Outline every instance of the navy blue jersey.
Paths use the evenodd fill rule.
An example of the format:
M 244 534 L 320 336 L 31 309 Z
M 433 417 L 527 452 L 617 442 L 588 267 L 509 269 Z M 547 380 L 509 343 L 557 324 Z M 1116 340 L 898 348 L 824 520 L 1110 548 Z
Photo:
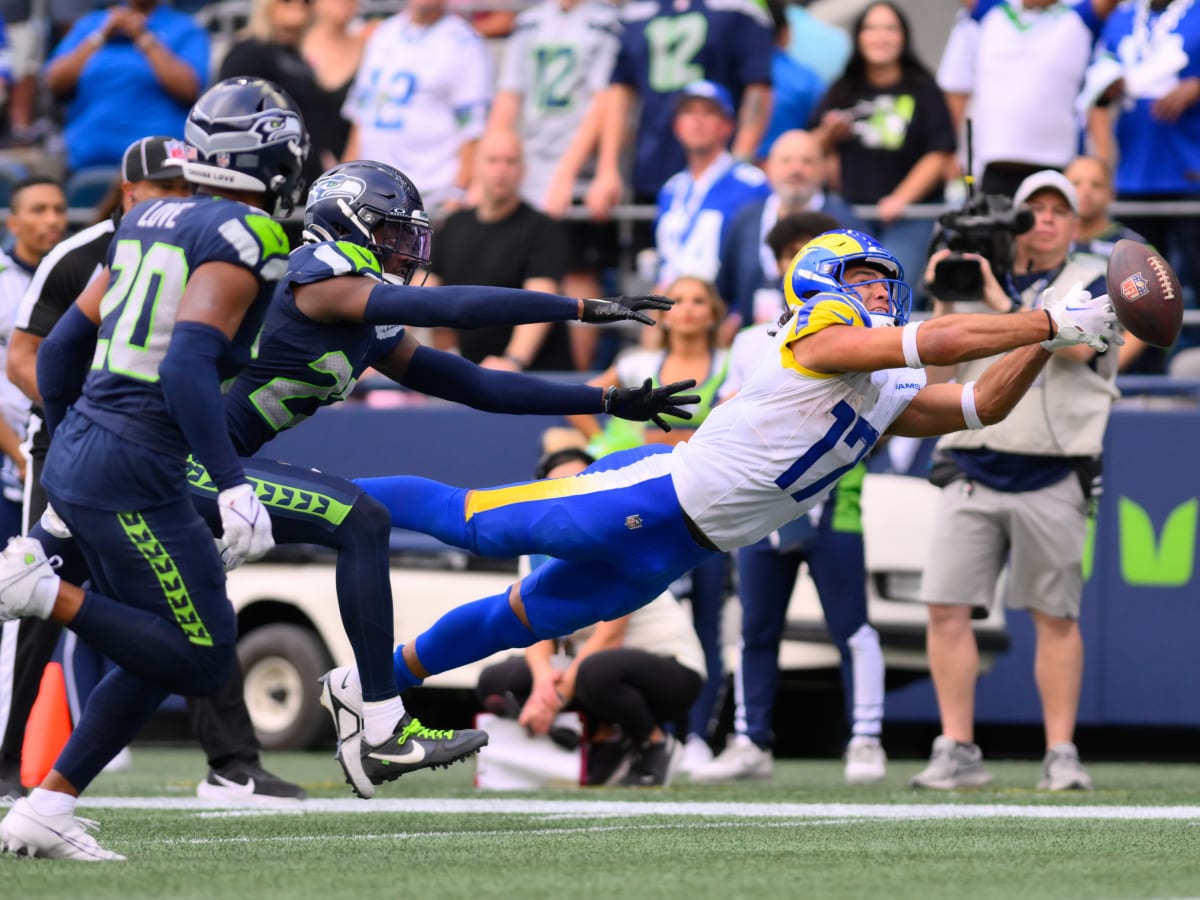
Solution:
M 102 301 L 97 350 L 76 411 L 112 432 L 155 451 L 186 457 L 188 447 L 159 386 L 159 367 L 168 350 L 182 296 L 191 273 L 204 263 L 220 261 L 243 267 L 258 277 L 261 289 L 219 365 L 221 378 L 230 377 L 247 361 L 277 281 L 286 271 L 288 243 L 280 226 L 263 211 L 239 202 L 207 196 L 153 200 L 138 205 L 124 217 L 109 249 L 110 284 Z
M 320 408 L 348 397 L 358 377 L 378 360 L 388 355 L 404 336 L 403 325 L 370 325 L 362 322 L 315 322 L 297 308 L 292 285 L 313 283 L 344 275 L 355 275 L 383 282 L 379 263 L 368 250 L 347 242 L 328 242 L 301 246 L 291 255 L 286 276 L 280 284 L 268 311 L 256 358 L 244 368 L 226 394 L 226 411 L 230 434 L 240 455 L 250 456 L 278 433 L 308 418 Z
M 753 84 L 771 85 L 773 40 L 770 18 L 763 7 L 752 0 L 632 0 L 620 8 L 624 31 L 611 82 L 631 86 L 642 103 L 634 156 L 633 187 L 638 194 L 656 194 L 669 177 L 685 167 L 684 153 L 673 135 L 672 125 L 678 92 L 689 82 L 705 79 L 724 85 L 739 105 L 746 86 Z

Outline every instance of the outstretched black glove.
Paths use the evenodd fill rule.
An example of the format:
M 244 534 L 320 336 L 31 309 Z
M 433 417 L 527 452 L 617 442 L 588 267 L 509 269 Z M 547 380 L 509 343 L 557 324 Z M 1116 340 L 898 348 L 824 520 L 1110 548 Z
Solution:
M 587 323 L 607 323 L 631 319 L 646 325 L 655 324 L 653 319 L 640 311 L 645 309 L 658 310 L 668 309 L 674 304 L 674 300 L 660 295 L 640 295 L 636 296 L 622 296 L 599 299 L 582 299 L 583 309 L 581 321 Z
M 696 387 L 696 380 L 690 379 L 655 388 L 651 378 L 647 378 L 641 387 L 626 388 L 610 387 L 603 393 L 603 412 L 632 421 L 652 421 L 666 433 L 672 429 L 660 416 L 665 413 L 683 419 L 692 419 L 692 413 L 681 408 L 678 404 L 690 405 L 700 403 L 700 396 L 695 394 L 679 395 L 679 392 Z

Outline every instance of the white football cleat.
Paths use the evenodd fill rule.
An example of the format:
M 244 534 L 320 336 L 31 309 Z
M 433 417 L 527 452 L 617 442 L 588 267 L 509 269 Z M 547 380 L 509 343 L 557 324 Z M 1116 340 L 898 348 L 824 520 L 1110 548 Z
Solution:
M 52 612 L 55 598 L 53 594 L 39 599 L 35 588 L 40 579 L 47 577 L 56 577 L 54 569 L 61 564 L 61 558 L 56 556 L 48 559 L 40 542 L 30 537 L 12 537 L 0 555 L 0 622 L 26 617 L 48 618 Z
M 878 738 L 866 736 L 855 736 L 849 743 L 846 750 L 844 776 L 847 784 L 873 784 L 883 781 L 886 776 L 887 756 Z
M 100 829 L 97 822 L 67 814 L 47 816 L 37 813 L 27 798 L 20 798 L 0 823 L 0 846 L 7 852 L 35 857 L 93 862 L 127 860 L 124 856 L 103 848 L 89 832 Z

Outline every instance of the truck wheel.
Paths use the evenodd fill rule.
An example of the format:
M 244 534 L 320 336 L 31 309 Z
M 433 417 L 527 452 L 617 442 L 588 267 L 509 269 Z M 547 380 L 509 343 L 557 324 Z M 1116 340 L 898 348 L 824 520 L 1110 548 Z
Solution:
M 319 702 L 320 688 L 318 678 L 333 666 L 327 650 L 314 632 L 306 628 L 290 624 L 275 624 L 254 629 L 238 641 L 237 652 L 243 670 L 245 699 L 260 745 L 267 750 L 307 750 L 332 732 L 330 720 Z

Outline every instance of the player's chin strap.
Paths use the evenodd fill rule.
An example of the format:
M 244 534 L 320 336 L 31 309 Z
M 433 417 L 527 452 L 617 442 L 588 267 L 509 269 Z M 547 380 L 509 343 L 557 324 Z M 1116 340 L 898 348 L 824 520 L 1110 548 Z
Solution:
M 869 316 L 873 327 L 894 327 L 896 323 L 893 315 L 889 313 L 877 313 L 871 312 Z

